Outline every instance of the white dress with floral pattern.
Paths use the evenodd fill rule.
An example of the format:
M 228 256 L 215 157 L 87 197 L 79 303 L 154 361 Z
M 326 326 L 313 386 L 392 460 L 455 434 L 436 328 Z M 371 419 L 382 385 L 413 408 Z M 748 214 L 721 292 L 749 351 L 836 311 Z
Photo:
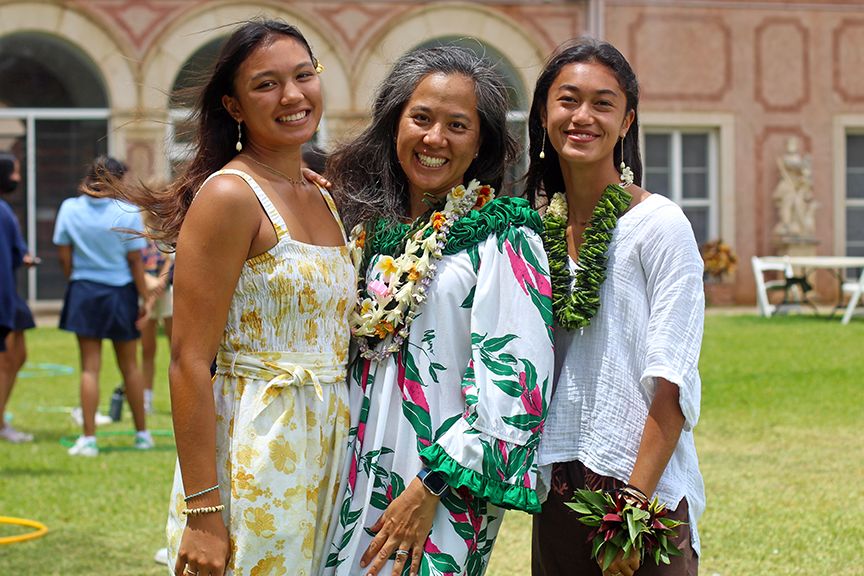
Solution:
M 216 453 L 222 514 L 230 535 L 231 557 L 226 576 L 315 576 L 324 552 L 323 547 L 341 478 L 349 426 L 348 398 L 345 380 L 349 341 L 348 314 L 354 303 L 356 289 L 355 274 L 347 248 L 309 245 L 291 239 L 284 221 L 257 183 L 247 174 L 234 170 L 222 170 L 213 175 L 232 174 L 243 178 L 254 191 L 273 224 L 279 241 L 272 249 L 246 261 L 237 284 L 217 359 L 217 374 L 213 380 L 217 425 Z M 180 512 L 184 508 L 182 476 L 177 463 L 167 530 L 171 574 L 185 525 Z M 320 191 L 337 221 L 335 205 L 326 191 Z
M 375 535 L 369 530 L 424 466 L 439 472 L 451 488 L 437 507 L 433 526 L 424 547 L 419 576 L 476 575 L 484 574 L 506 508 L 540 512 L 537 494 L 537 449 L 551 394 L 553 370 L 552 311 L 547 259 L 538 231 L 543 228 L 538 216 L 523 199 L 500 198 L 466 215 L 452 227 L 436 276 L 400 350 L 380 363 L 356 357 L 349 370 L 352 427 L 346 478 L 332 525 L 327 557 L 322 573 L 328 576 L 361 576 L 367 573 L 358 563 Z M 409 227 L 399 224 L 380 228 L 373 238 L 367 281 L 381 279 L 373 264 L 384 254 L 392 255 Z M 389 576 L 393 570 L 393 558 L 389 559 L 378 574 Z

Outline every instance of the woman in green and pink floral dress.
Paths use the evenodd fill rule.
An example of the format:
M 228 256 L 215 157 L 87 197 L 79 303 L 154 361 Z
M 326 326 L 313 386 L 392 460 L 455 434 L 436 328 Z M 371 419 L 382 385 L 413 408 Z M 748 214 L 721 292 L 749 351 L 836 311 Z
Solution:
M 553 366 L 550 288 L 547 263 L 539 233 L 542 223 L 524 200 L 493 197 L 515 148 L 506 126 L 507 97 L 501 81 L 486 63 L 469 52 L 454 48 L 434 48 L 410 53 L 398 61 L 378 93 L 372 124 L 358 139 L 334 153 L 328 166 L 346 223 L 354 228 L 353 258 L 360 277 L 359 303 L 351 322 L 357 344 L 349 375 L 352 436 L 346 482 L 335 505 L 339 515 L 331 525 L 325 575 L 400 574 L 409 566 L 412 574 L 484 574 L 506 508 L 538 512 L 536 452 L 550 394 Z

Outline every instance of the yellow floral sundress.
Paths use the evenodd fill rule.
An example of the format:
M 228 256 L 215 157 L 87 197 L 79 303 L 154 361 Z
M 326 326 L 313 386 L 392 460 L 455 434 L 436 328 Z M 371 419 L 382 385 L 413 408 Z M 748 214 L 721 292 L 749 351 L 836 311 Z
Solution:
M 279 241 L 271 250 L 246 261 L 237 284 L 217 359 L 217 374 L 213 380 L 217 425 L 216 453 L 223 518 L 230 535 L 232 556 L 225 575 L 240 576 L 314 576 L 318 571 L 343 469 L 349 424 L 347 386 L 345 382 L 349 342 L 348 315 L 355 301 L 355 274 L 347 248 L 309 245 L 292 240 L 281 216 L 255 181 L 243 172 L 226 169 L 212 175 L 232 174 L 243 178 L 254 191 L 273 224 Z M 167 529 L 170 572 L 173 568 L 185 525 L 181 512 L 185 506 L 181 471 L 177 463 Z M 331 212 L 338 221 L 335 205 L 326 190 L 320 190 Z

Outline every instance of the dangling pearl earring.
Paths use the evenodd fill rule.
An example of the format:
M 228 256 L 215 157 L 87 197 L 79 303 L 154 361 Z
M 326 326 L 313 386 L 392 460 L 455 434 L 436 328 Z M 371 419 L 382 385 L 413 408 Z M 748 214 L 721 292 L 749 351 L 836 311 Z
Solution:
M 235 147 L 238 152 L 242 151 L 243 147 L 242 140 L 242 121 L 238 121 L 238 140 Z
M 539 158 L 541 159 L 545 159 L 545 143 L 547 135 L 547 132 L 545 128 L 544 129 L 543 136 L 543 140 L 540 155 L 539 153 Z
M 624 139 L 626 136 L 626 132 L 625 135 L 621 137 L 621 154 L 620 173 L 621 186 L 624 188 L 628 187 L 633 184 L 634 176 L 633 172 L 631 168 L 625 164 L 624 159 L 624 151 L 623 149 Z

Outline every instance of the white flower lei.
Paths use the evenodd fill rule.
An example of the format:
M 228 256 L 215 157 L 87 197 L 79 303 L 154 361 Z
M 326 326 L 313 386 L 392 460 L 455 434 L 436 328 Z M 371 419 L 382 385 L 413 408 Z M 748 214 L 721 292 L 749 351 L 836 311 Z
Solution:
M 352 335 L 357 339 L 362 357 L 380 362 L 398 351 L 409 334 L 409 327 L 416 316 L 416 308 L 425 301 L 429 287 L 437 272 L 437 262 L 442 258 L 448 234 L 453 225 L 480 202 L 480 207 L 494 197 L 494 191 L 489 186 L 483 186 L 476 180 L 472 180 L 467 187 L 461 185 L 451 190 L 447 197 L 444 209 L 433 213 L 426 224 L 406 239 L 404 252 L 396 257 L 388 256 L 379 257 L 372 270 L 378 273 L 377 279 L 366 283 L 366 294 L 359 294 L 358 302 L 349 319 Z M 349 247 L 353 263 L 360 276 L 366 273 L 361 269 L 366 239 L 362 224 L 353 230 Z M 387 338 L 392 336 L 391 342 L 379 350 L 369 345 L 369 337 Z M 426 239 L 424 235 L 431 227 L 432 232 Z

